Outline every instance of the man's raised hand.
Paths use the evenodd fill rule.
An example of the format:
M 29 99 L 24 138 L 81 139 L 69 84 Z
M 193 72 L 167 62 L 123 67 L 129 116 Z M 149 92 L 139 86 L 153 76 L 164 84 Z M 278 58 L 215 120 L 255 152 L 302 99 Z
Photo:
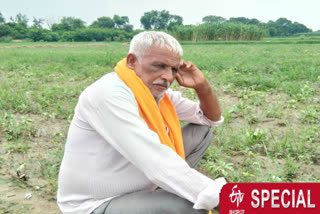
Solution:
M 181 60 L 179 69 L 176 76 L 176 80 L 178 81 L 179 85 L 184 86 L 182 87 L 192 88 L 196 90 L 201 88 L 202 87 L 206 84 L 207 84 L 207 81 L 201 71 L 191 62 L 190 61 L 186 62 L 183 60 Z

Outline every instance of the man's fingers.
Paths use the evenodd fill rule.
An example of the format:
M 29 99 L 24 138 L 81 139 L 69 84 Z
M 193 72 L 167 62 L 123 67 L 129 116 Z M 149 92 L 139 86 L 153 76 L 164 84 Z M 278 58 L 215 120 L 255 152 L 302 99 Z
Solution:
M 180 69 L 183 69 L 187 67 L 188 63 L 183 60 L 181 60 L 180 63 Z
M 185 62 L 182 58 L 180 61 L 180 65 L 179 66 L 180 68 L 184 66 Z
M 186 68 L 191 68 L 193 65 L 194 64 L 190 61 L 189 60 L 186 64 Z
M 194 66 L 194 64 L 190 61 L 186 62 L 183 60 L 181 60 L 180 63 L 180 69 L 182 69 L 182 70 L 186 68 L 187 69 L 193 68 Z
M 179 85 L 182 85 L 180 84 L 184 81 L 183 80 L 180 74 L 178 72 L 176 75 L 176 79 Z

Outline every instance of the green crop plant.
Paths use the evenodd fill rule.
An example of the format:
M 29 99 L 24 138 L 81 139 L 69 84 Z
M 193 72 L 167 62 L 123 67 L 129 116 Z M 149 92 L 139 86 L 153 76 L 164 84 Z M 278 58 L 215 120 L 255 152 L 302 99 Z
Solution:
M 301 114 L 300 118 L 306 123 L 312 124 L 317 123 L 319 123 L 320 116 L 320 112 L 315 109 L 314 107 L 310 106 L 307 107 L 303 110 L 301 110 Z
M 32 119 L 27 117 L 21 117 L 21 119 L 17 119 L 16 117 L 11 114 L 6 113 L 0 116 L 0 125 L 3 130 L 5 138 L 8 140 L 16 141 L 21 138 L 28 138 L 33 137 L 37 135 L 37 131 L 36 130 Z

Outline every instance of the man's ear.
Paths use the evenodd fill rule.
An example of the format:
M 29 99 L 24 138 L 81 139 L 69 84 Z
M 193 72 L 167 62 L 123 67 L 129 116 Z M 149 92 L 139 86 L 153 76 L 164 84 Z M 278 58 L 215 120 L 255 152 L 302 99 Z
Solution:
M 126 60 L 127 58 L 127 67 L 130 69 L 134 70 L 138 61 L 137 57 L 134 55 L 136 54 L 130 53 L 128 54 Z

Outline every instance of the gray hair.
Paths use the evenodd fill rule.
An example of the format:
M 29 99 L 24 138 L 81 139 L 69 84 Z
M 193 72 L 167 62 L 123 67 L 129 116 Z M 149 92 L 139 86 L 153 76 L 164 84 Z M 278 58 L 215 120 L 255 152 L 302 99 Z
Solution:
M 134 36 L 130 43 L 130 47 L 129 52 L 135 54 L 139 61 L 140 60 L 142 59 L 145 52 L 147 50 L 153 46 L 164 47 L 173 52 L 177 54 L 181 57 L 183 55 L 183 51 L 181 46 L 177 40 L 175 38 L 168 34 L 163 32 L 153 31 L 146 31 L 138 34 Z

